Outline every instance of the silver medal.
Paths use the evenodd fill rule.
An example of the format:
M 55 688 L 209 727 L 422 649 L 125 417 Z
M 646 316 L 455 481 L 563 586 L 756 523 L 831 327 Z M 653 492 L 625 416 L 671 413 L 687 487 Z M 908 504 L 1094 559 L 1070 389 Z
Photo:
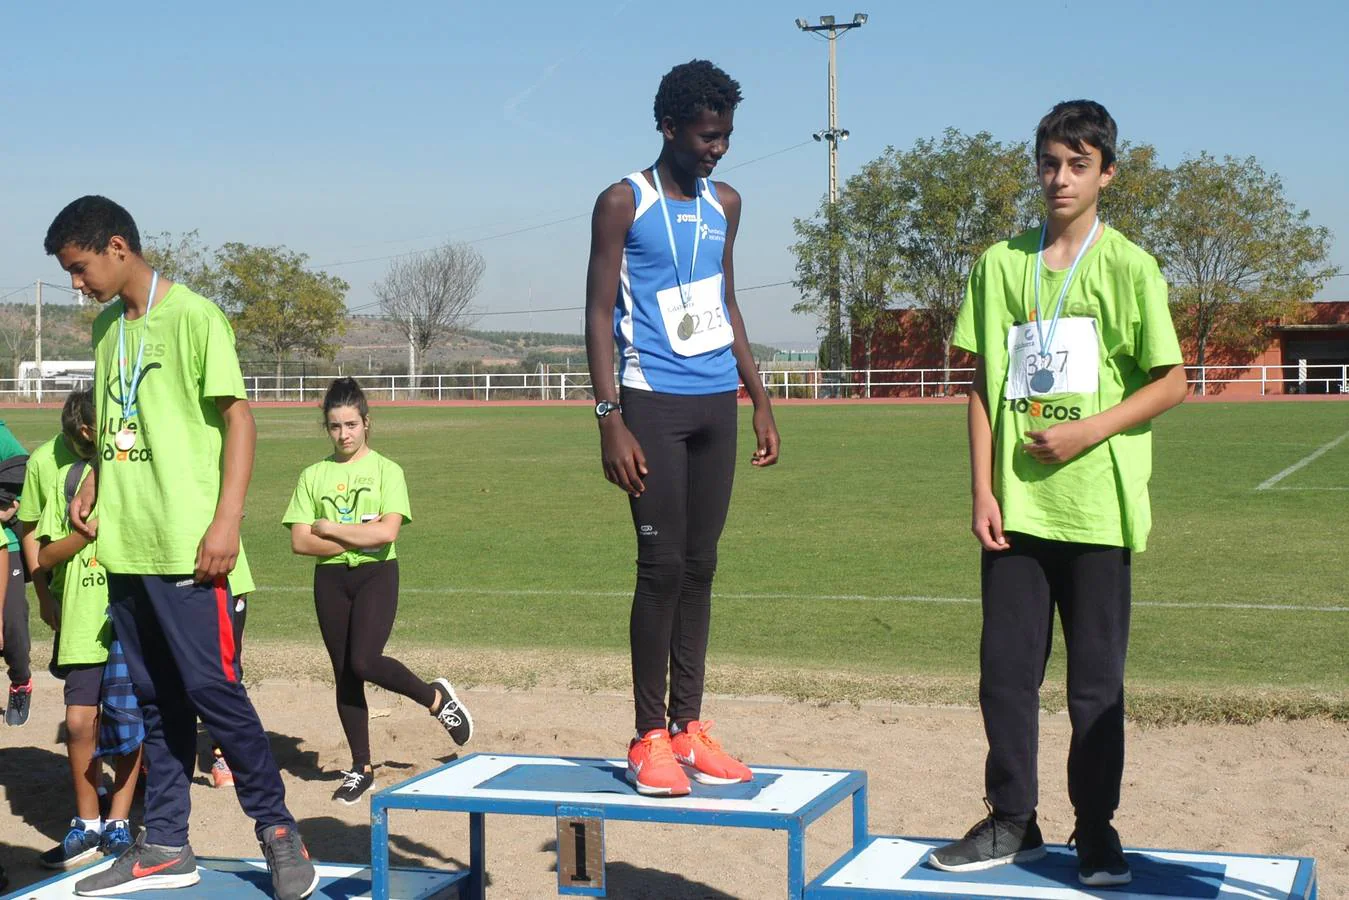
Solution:
M 1055 382 L 1055 378 L 1054 373 L 1049 369 L 1043 368 L 1038 370 L 1031 376 L 1030 383 L 1031 390 L 1038 394 L 1046 394 L 1053 390 Z
M 136 440 L 136 432 L 128 428 L 123 428 L 117 432 L 114 438 L 114 444 L 119 451 L 125 452 L 131 450 L 135 444 Z
M 682 340 L 688 340 L 693 336 L 695 328 L 695 320 L 691 314 L 686 313 L 680 323 L 677 330 L 678 337 Z

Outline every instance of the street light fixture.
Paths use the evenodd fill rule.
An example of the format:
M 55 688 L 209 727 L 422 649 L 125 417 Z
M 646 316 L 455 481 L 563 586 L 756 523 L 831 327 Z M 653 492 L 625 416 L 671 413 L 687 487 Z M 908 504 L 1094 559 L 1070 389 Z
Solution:
M 805 18 L 797 18 L 794 23 L 802 32 L 823 33 L 829 42 L 828 70 L 828 127 L 811 135 L 816 142 L 828 142 L 828 195 L 831 211 L 837 200 L 837 154 L 839 142 L 848 140 L 849 130 L 838 128 L 837 117 L 836 45 L 839 37 L 851 29 L 858 28 L 867 23 L 869 17 L 864 13 L 855 13 L 851 22 L 838 23 L 835 16 L 829 15 L 820 16 L 818 25 L 811 25 Z M 833 263 L 829 291 L 827 334 L 826 340 L 831 356 L 831 367 L 846 365 L 842 343 L 840 294 L 837 275 L 838 267 L 836 258 Z M 833 218 L 832 213 L 829 218 L 832 227 Z

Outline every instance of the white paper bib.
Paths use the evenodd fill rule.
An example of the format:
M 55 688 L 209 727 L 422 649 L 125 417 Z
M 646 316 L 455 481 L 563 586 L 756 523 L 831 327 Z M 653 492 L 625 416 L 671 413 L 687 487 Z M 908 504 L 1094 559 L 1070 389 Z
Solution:
M 1089 317 L 1060 318 L 1048 356 L 1041 355 L 1035 323 L 1011 326 L 1007 337 L 1008 363 L 1006 398 L 1013 399 L 1069 394 L 1096 394 L 1099 387 L 1099 344 L 1096 319 Z
M 732 343 L 733 331 L 725 313 L 722 297 L 723 275 L 717 274 L 685 285 L 666 288 L 655 293 L 670 344 L 676 354 L 687 358 L 722 348 Z

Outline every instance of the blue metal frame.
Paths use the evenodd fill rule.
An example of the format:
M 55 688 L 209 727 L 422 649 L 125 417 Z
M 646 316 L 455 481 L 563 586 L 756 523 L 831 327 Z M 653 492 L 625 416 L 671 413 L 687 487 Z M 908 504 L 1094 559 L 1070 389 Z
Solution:
M 76 869 L 64 871 L 38 882 L 0 896 L 0 900 L 24 900 L 37 890 L 54 886 L 75 876 L 84 876 L 85 870 L 95 865 L 91 864 Z M 463 874 L 424 867 L 399 867 L 398 871 L 439 875 L 447 879 L 447 882 L 433 889 L 432 893 L 423 897 L 436 897 L 442 895 L 446 889 L 463 883 Z M 209 862 L 237 862 L 262 864 L 265 868 L 265 860 L 254 858 L 236 858 L 211 856 L 196 858 L 199 865 L 209 869 Z M 326 863 L 315 861 L 316 866 L 329 865 L 340 866 L 359 870 L 366 867 L 356 863 Z M 374 875 L 372 865 L 372 891 Z M 71 886 L 73 892 L 73 880 Z
M 587 808 L 599 809 L 606 820 L 785 830 L 788 834 L 788 900 L 801 900 L 805 887 L 805 828 L 848 797 L 853 797 L 853 841 L 855 850 L 867 838 L 866 804 L 867 776 L 864 771 L 802 767 L 766 766 L 777 771 L 840 772 L 844 777 L 798 809 L 787 812 L 756 812 L 703 810 L 678 807 L 637 807 L 619 804 L 610 805 L 598 800 L 586 804 Z M 482 900 L 485 896 L 485 840 L 483 821 L 486 814 L 538 816 L 556 818 L 560 809 L 581 806 L 577 803 L 507 798 L 460 798 L 407 795 L 407 788 L 479 756 L 526 757 L 513 754 L 472 754 L 428 771 L 412 779 L 377 792 L 371 797 L 372 900 L 387 900 L 388 847 L 388 812 L 395 809 L 470 813 L 470 879 L 465 883 L 464 900 Z M 609 763 L 603 758 L 559 757 L 579 763 Z
M 932 893 L 908 891 L 884 891 L 876 889 L 837 887 L 825 887 L 826 882 L 860 855 L 873 841 L 897 839 L 939 845 L 950 839 L 886 835 L 875 835 L 858 844 L 829 866 L 805 887 L 804 900 L 954 900 L 951 893 Z M 1315 860 L 1307 857 L 1290 857 L 1262 854 L 1203 852 L 1203 856 L 1255 859 L 1295 860 L 1298 866 L 1291 889 L 1286 897 L 1270 898 L 1270 900 L 1317 900 Z M 1140 853 L 1166 853 L 1185 852 L 1171 849 L 1129 847 L 1125 852 Z

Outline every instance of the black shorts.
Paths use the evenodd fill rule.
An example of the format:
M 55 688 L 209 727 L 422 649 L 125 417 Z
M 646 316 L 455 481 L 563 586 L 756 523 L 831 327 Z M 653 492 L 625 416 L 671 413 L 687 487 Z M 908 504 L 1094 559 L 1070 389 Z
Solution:
M 64 678 L 64 701 L 66 706 L 99 706 L 105 666 L 102 662 L 95 664 L 79 664 L 60 667 L 58 671 L 59 677 Z

